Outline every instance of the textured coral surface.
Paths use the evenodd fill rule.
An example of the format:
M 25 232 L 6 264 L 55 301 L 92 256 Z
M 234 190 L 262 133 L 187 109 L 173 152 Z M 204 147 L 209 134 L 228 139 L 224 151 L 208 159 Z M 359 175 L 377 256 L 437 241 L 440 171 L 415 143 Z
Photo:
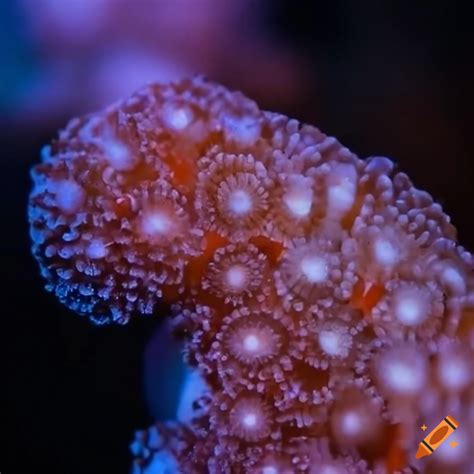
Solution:
M 138 314 L 152 314 L 160 301 L 171 304 L 176 333 L 185 338 L 185 358 L 203 382 L 186 420 L 162 424 L 137 433 L 132 446 L 135 472 L 232 473 L 338 473 L 393 472 L 472 473 L 474 433 L 474 308 L 473 257 L 457 243 L 456 230 L 440 206 L 426 192 L 418 190 L 386 157 L 362 159 L 318 129 L 275 113 L 263 111 L 250 99 L 199 77 L 169 85 L 151 85 L 102 111 L 72 120 L 42 152 L 42 161 L 33 169 L 29 213 L 34 253 L 50 291 L 71 309 L 98 324 L 115 322 L 123 325 Z M 416 447 L 424 436 L 419 426 L 434 427 L 448 413 L 461 423 L 451 438 L 460 442 L 456 449 L 445 443 L 431 457 L 415 460 Z

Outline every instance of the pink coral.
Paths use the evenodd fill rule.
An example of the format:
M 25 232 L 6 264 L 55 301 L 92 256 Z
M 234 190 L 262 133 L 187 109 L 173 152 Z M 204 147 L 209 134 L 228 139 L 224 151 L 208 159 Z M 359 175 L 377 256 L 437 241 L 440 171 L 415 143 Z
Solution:
M 34 168 L 29 210 L 34 255 L 40 263 L 49 290 L 72 309 L 99 323 L 127 323 L 134 315 L 153 313 L 159 301 L 173 303 L 174 323 L 185 336 L 185 359 L 198 370 L 207 387 L 188 425 L 156 426 L 134 444 L 137 473 L 156 462 L 189 472 L 238 473 L 379 472 L 405 472 L 423 467 L 414 458 L 414 439 L 421 412 L 427 418 L 442 414 L 432 410 L 454 404 L 459 412 L 473 412 L 472 363 L 474 348 L 474 310 L 473 257 L 457 243 L 455 230 L 448 217 L 427 193 L 416 189 L 405 174 L 395 173 L 392 161 L 378 156 L 363 161 L 334 139 L 315 128 L 274 113 L 262 111 L 248 98 L 198 77 L 169 85 L 152 85 L 98 113 L 72 120 L 50 147 L 44 149 L 42 163 Z M 466 469 L 473 466 L 466 456 L 459 461 Z M 424 404 L 421 394 L 427 392 L 431 401 Z

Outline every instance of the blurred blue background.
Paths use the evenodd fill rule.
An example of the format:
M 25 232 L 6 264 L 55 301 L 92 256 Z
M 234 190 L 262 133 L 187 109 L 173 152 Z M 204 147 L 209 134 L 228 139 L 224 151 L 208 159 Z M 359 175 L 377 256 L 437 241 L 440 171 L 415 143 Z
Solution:
M 38 161 L 40 147 L 52 139 L 69 118 L 101 107 L 150 81 L 165 81 L 198 73 L 248 94 L 263 108 L 280 112 L 317 125 L 363 157 L 373 154 L 391 156 L 419 187 L 429 191 L 451 216 L 466 247 L 474 250 L 474 178 L 472 129 L 473 75 L 471 15 L 460 3 L 428 1 L 412 2 L 334 0 L 330 2 L 277 0 L 0 0 L 0 152 L 2 203 L 2 328 L 5 374 L 2 383 L 2 442 L 0 446 L 0 472 L 25 474 L 44 469 L 51 473 L 127 472 L 131 461 L 128 446 L 135 429 L 148 427 L 155 417 L 171 417 L 184 371 L 178 359 L 179 347 L 165 345 L 160 318 L 143 318 L 125 327 L 96 328 L 66 310 L 44 291 L 37 266 L 30 255 L 25 206 L 30 188 L 29 167 Z

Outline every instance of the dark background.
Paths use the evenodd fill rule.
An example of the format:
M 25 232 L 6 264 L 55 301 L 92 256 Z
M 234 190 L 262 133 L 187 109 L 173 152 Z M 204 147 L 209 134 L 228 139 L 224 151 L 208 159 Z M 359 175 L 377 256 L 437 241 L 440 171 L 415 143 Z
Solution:
M 243 14 L 264 35 L 273 55 L 262 55 L 257 70 L 271 72 L 256 74 L 250 63 L 228 61 L 223 68 L 212 68 L 209 77 L 251 95 L 263 108 L 278 111 L 319 126 L 361 156 L 384 155 L 393 158 L 421 189 L 427 190 L 441 203 L 458 229 L 460 240 L 467 248 L 474 249 L 473 101 L 472 22 L 470 14 L 454 2 L 399 2 L 357 1 L 304 2 L 282 0 L 250 3 Z M 47 106 L 15 115 L 15 102 L 21 94 L 13 89 L 12 70 L 28 75 L 28 63 L 35 54 L 35 47 L 28 49 L 28 41 L 34 46 L 35 39 L 27 35 L 17 53 L 12 50 L 16 43 L 9 41 L 5 31 L 20 38 L 25 27 L 14 2 L 0 9 L 4 58 L 0 58 L 0 75 L 11 78 L 7 88 L 4 83 L 0 121 L 0 169 L 3 211 L 1 223 L 2 293 L 1 303 L 2 339 L 1 416 L 0 473 L 34 473 L 43 469 L 50 473 L 127 473 L 131 459 L 128 449 L 134 430 L 152 424 L 143 391 L 143 357 L 145 346 L 159 318 L 139 319 L 124 327 L 96 327 L 60 306 L 55 299 L 44 291 L 38 268 L 30 255 L 26 208 L 30 186 L 29 167 L 38 161 L 40 147 L 47 142 L 75 111 L 71 104 L 51 114 Z M 279 47 L 287 55 L 297 55 L 304 65 L 289 83 L 266 90 L 267 78 L 280 72 L 286 75 L 285 62 L 279 63 Z M 18 69 L 18 59 L 24 59 L 22 68 Z

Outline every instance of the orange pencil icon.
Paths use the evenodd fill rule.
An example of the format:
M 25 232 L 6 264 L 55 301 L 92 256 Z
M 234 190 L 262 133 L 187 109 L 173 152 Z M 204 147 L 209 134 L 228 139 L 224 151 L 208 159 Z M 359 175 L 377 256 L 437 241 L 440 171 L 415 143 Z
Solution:
M 416 455 L 416 459 L 422 458 L 431 454 L 458 428 L 459 424 L 454 418 L 450 416 L 446 416 L 422 441 L 419 445 Z

